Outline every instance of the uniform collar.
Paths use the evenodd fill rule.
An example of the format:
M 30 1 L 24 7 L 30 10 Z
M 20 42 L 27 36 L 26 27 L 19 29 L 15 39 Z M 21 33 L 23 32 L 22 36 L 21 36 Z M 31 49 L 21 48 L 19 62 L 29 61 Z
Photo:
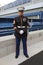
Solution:
M 20 16 L 18 17 L 23 17 L 23 14 L 22 16 L 18 15 Z

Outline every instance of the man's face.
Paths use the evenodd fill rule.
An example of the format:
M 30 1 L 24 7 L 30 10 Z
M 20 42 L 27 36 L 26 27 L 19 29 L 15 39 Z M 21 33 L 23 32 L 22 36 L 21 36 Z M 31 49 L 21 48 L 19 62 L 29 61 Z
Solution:
M 23 15 L 23 11 L 19 11 L 18 13 L 20 16 Z

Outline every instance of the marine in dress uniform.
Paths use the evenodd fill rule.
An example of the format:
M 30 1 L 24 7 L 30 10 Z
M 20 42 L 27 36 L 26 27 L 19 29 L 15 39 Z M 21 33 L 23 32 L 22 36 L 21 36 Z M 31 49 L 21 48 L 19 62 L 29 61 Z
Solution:
M 19 7 L 18 10 L 19 15 L 16 17 L 14 19 L 13 23 L 15 32 L 16 42 L 16 54 L 15 58 L 18 58 L 19 54 L 20 46 L 20 42 L 22 39 L 23 47 L 23 52 L 26 58 L 27 57 L 28 58 L 29 57 L 27 51 L 27 27 L 29 26 L 28 22 L 28 18 L 27 17 L 23 15 L 24 9 L 24 7 Z

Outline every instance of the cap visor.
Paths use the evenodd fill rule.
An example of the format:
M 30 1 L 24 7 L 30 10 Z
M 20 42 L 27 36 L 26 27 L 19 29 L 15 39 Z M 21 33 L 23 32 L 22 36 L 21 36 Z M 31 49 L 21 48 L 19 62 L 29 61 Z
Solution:
M 19 10 L 19 12 L 23 12 L 25 10 Z

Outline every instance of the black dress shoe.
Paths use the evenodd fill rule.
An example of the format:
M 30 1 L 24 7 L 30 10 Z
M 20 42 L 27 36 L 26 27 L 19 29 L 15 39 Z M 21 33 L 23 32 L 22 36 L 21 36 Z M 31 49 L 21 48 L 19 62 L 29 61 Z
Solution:
M 29 56 L 27 55 L 24 56 L 27 58 L 29 58 Z
M 18 57 L 19 56 L 15 56 L 16 60 Z

